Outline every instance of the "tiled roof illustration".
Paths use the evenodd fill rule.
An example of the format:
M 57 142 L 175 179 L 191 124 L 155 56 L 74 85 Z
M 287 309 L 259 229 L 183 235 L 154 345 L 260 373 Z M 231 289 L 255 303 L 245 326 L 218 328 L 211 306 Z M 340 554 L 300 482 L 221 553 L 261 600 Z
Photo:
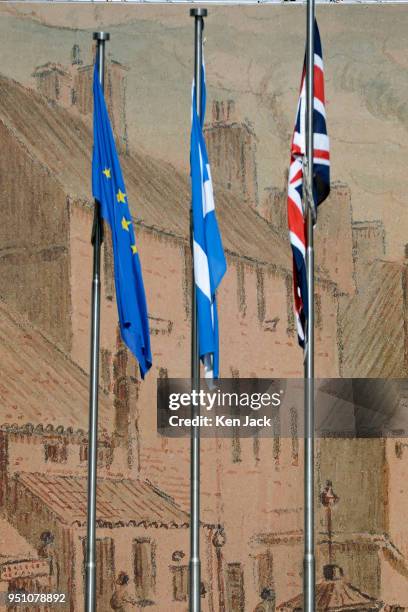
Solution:
M 71 198 L 91 202 L 91 165 L 92 133 L 84 123 L 66 110 L 49 102 L 38 94 L 5 77 L 0 77 L 0 120 L 15 136 L 22 146 L 58 180 Z M 137 223 L 187 239 L 189 232 L 190 184 L 187 167 L 185 175 L 179 172 L 169 163 L 157 160 L 145 154 L 136 152 L 121 157 L 122 168 L 132 210 Z M 230 252 L 252 260 L 271 264 L 289 271 L 292 265 L 289 244 L 259 214 L 230 192 L 220 190 L 216 191 L 217 211 L 225 248 Z
M 393 263 L 379 260 L 374 262 L 367 269 L 367 283 L 349 303 L 340 318 L 340 325 L 342 332 L 343 357 L 342 362 L 342 376 L 347 377 L 361 377 L 404 378 L 407 374 L 407 369 L 405 355 L 405 323 L 403 277 L 403 266 L 398 263 Z
M 79 430 L 87 432 L 88 424 L 89 383 L 87 375 L 49 342 L 22 317 L 14 313 L 0 299 L 0 358 L 2 373 L 0 384 L 0 428 L 16 429 L 25 428 L 36 430 L 55 430 L 63 432 L 69 428 L 73 433 Z M 101 432 L 113 432 L 113 408 L 108 400 L 101 394 L 99 405 L 100 418 L 99 422 Z
M 169 497 L 148 482 L 139 480 L 99 478 L 97 490 L 97 523 L 99 527 L 107 526 L 111 527 L 134 526 L 175 528 L 189 527 L 189 516 Z M 87 481 L 86 477 L 64 476 L 52 476 L 47 474 L 33 473 L 21 473 L 16 477 L 15 484 L 22 494 L 28 493 L 42 502 L 64 523 L 70 525 L 82 526 L 86 525 L 87 507 Z
M 316 609 L 318 612 L 329 611 L 341 612 L 350 611 L 356 612 L 359 610 L 366 612 L 382 609 L 383 604 L 375 599 L 364 593 L 347 582 L 342 576 L 338 576 L 331 579 L 324 579 L 316 585 Z M 303 610 L 303 593 L 292 599 L 277 606 L 277 611 L 282 612 L 299 611 Z

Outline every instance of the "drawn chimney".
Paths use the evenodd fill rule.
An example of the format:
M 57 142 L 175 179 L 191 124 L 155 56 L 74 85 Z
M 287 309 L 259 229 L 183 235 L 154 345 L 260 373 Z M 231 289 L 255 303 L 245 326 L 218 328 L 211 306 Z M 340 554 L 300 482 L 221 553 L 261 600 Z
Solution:
M 71 77 L 69 72 L 60 64 L 52 62 L 49 62 L 43 65 L 38 66 L 32 74 L 36 83 L 37 90 L 50 101 L 55 102 L 64 106 L 69 106 L 71 102 Z
M 380 220 L 371 220 L 367 221 L 353 221 L 352 226 L 352 250 L 354 266 L 354 273 L 358 290 L 366 286 L 367 274 L 367 267 L 376 259 L 381 259 L 385 254 L 386 237 L 384 223 Z
M 127 68 L 118 62 L 107 57 L 106 66 L 105 89 L 105 96 L 112 127 L 119 152 L 124 153 L 128 153 L 127 125 L 126 123 L 125 100 L 125 89 Z M 92 89 L 93 77 L 93 65 L 83 66 L 81 61 L 75 63 L 72 67 L 74 71 L 73 84 L 72 104 L 77 107 L 80 114 L 91 117 L 93 109 L 93 93 Z
M 258 204 L 258 192 L 256 158 L 256 136 L 250 124 L 245 121 L 238 121 L 235 103 L 232 99 L 226 100 L 214 100 L 212 107 L 212 122 L 205 126 L 205 136 L 209 158 L 215 189 L 219 186 L 234 193 L 240 198 L 244 197 L 245 203 L 256 208 Z
M 71 51 L 71 64 L 74 65 L 82 65 L 83 61 L 82 63 L 80 48 L 78 44 L 74 44 Z
M 69 109 L 76 111 L 87 121 L 91 122 L 93 109 L 93 65 L 83 65 L 79 44 L 74 44 L 71 50 L 69 67 L 66 68 L 60 64 L 52 62 L 36 67 L 32 75 L 35 80 L 37 90 L 49 100 Z M 126 115 L 125 92 L 127 67 L 109 57 L 106 63 L 105 96 L 117 147 L 120 153 L 128 153 L 128 145 Z

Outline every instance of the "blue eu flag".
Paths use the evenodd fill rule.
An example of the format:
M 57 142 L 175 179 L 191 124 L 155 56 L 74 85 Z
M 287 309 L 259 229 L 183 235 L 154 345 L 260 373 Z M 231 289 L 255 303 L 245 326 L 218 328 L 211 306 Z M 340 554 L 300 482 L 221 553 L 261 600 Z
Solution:
M 113 247 L 116 296 L 121 334 L 124 342 L 139 361 L 142 379 L 152 364 L 147 308 L 141 267 L 132 220 L 128 204 L 126 191 L 103 93 L 98 76 L 98 63 L 95 62 L 93 88 L 94 106 L 94 139 L 92 173 L 92 182 L 93 196 L 100 204 L 102 217 L 110 225 Z

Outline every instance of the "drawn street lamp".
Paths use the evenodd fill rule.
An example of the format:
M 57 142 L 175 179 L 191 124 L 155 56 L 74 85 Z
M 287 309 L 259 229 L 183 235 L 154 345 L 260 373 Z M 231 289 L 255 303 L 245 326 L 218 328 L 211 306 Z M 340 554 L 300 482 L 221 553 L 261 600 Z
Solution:
M 332 509 L 337 502 L 339 501 L 339 497 L 335 493 L 332 485 L 332 481 L 328 480 L 327 479 L 325 487 L 321 493 L 320 498 L 322 504 L 326 509 L 327 526 L 328 542 L 329 564 L 333 564 L 333 544 L 332 540 L 333 536 L 332 525 Z
M 325 487 L 320 495 L 320 501 L 326 509 L 329 552 L 329 563 L 324 565 L 322 579 L 316 584 L 316 612 L 378 612 L 384 610 L 384 603 L 365 593 L 344 579 L 343 569 L 333 563 L 333 555 L 332 508 L 340 500 L 333 490 L 332 482 L 327 479 Z M 277 612 L 302 612 L 304 600 L 302 592 L 295 597 L 278 605 Z

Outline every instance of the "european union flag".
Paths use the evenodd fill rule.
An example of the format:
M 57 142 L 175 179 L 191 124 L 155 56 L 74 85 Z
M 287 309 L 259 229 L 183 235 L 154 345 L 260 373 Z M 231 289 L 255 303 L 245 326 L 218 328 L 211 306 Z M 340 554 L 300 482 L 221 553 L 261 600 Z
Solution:
M 96 61 L 94 71 L 93 89 L 94 107 L 94 139 L 92 173 L 92 182 L 93 196 L 100 204 L 102 217 L 110 225 L 113 247 L 115 286 L 120 328 L 123 341 L 139 361 L 142 379 L 152 364 L 147 308 L 141 267 L 132 220 L 128 204 L 126 190 L 117 153 L 103 93 L 98 76 L 98 64 Z
M 198 117 L 195 95 L 195 86 L 193 86 L 192 109 L 191 148 L 190 156 L 192 193 L 193 239 L 194 275 L 196 289 L 199 343 L 199 352 L 205 366 L 205 376 L 209 378 L 218 378 L 219 372 L 219 337 L 216 298 L 216 291 L 226 271 L 226 262 L 216 217 L 211 174 L 203 132 L 206 99 L 205 72 L 203 63 L 202 69 L 201 92 L 201 118 Z

